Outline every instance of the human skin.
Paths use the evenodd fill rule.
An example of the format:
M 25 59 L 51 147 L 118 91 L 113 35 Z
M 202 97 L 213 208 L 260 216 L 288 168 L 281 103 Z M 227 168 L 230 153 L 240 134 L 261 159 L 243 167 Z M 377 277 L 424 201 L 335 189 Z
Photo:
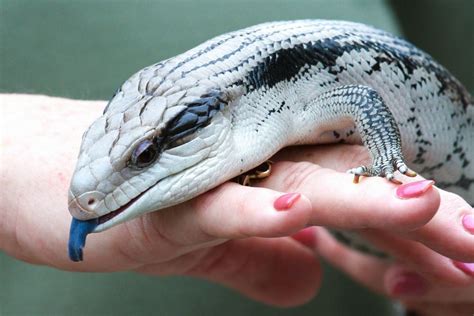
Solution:
M 82 134 L 93 120 L 99 117 L 105 105 L 105 101 L 82 101 L 31 95 L 0 95 L 1 112 L 0 213 L 0 248 L 8 254 L 21 260 L 72 271 L 120 271 L 129 270 L 152 275 L 187 275 L 205 278 L 235 289 L 252 298 L 272 305 L 289 306 L 305 303 L 316 294 L 321 284 L 321 272 L 317 253 L 358 281 L 379 293 L 404 301 L 409 307 L 423 311 L 448 309 L 465 311 L 474 310 L 474 273 L 459 268 L 451 261 L 474 262 L 474 233 L 462 225 L 462 217 L 474 211 L 461 197 L 433 187 L 420 196 L 401 200 L 395 193 L 397 186 L 381 178 L 363 178 L 358 185 L 352 184 L 352 176 L 341 171 L 368 161 L 367 151 L 362 147 L 345 145 L 290 148 L 276 155 L 272 176 L 253 187 L 243 187 L 234 183 L 227 183 L 201 196 L 174 207 L 147 214 L 99 234 L 89 234 L 83 263 L 71 262 L 67 256 L 68 231 L 71 218 L 67 210 L 67 190 L 78 152 Z M 322 226 L 358 230 L 376 245 L 393 256 L 395 261 L 384 261 L 353 251 L 336 242 L 321 228 L 313 226 Z M 300 197 L 287 210 L 275 210 L 274 201 L 289 191 L 300 193 Z M 404 182 L 419 181 L 421 177 L 413 179 L 401 177 Z

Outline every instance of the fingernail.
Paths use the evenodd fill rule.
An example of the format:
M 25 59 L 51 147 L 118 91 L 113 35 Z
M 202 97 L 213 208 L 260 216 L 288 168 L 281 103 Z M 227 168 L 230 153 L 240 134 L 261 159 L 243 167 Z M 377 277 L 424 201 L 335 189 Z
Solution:
M 407 199 L 421 196 L 422 195 L 432 187 L 435 182 L 432 180 L 423 180 L 421 181 L 413 182 L 401 185 L 397 188 L 396 193 L 397 196 L 402 199 Z
M 302 195 L 298 193 L 288 193 L 281 196 L 275 200 L 274 204 L 274 208 L 277 210 L 289 210 L 300 197 Z
M 419 275 L 414 273 L 407 272 L 401 274 L 397 277 L 391 290 L 393 296 L 418 296 L 422 295 L 427 292 L 427 287 L 425 282 Z
M 468 275 L 474 277 L 474 263 L 466 263 L 457 261 L 453 261 L 453 264 L 459 269 Z
M 462 223 L 466 230 L 470 231 L 469 232 L 474 234 L 474 215 L 470 214 L 468 214 L 464 216 L 462 220 Z
M 292 238 L 293 238 L 302 244 L 309 248 L 314 249 L 314 248 L 316 244 L 316 227 L 308 227 L 301 230 L 292 236 Z

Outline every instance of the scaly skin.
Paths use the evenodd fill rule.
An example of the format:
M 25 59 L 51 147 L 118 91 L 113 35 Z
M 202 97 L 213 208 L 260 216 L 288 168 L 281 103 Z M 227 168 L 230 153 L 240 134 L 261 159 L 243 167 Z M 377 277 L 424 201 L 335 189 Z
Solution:
M 435 179 L 439 185 L 463 196 L 472 203 L 474 195 L 474 168 L 471 160 L 474 155 L 474 113 L 471 97 L 461 84 L 428 55 L 401 39 L 364 25 L 346 22 L 314 20 L 262 24 L 217 37 L 185 53 L 143 69 L 128 79 L 116 93 L 100 117 L 91 126 L 84 135 L 77 166 L 70 187 L 70 211 L 80 225 L 82 220 L 93 220 L 93 231 L 98 232 L 145 213 L 171 206 L 190 199 L 258 165 L 286 146 L 297 144 L 315 144 L 339 142 L 362 143 L 369 149 L 373 162 L 371 166 L 354 166 L 351 172 L 359 175 L 380 176 L 393 179 L 395 170 L 406 173 L 408 166 L 426 177 Z M 80 241 L 73 248 L 81 248 Z

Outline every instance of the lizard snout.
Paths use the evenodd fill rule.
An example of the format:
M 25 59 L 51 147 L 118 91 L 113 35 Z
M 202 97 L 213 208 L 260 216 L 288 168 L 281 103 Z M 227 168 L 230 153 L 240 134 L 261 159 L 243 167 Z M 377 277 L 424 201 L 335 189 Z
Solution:
M 76 198 L 70 190 L 69 195 L 69 205 L 68 205 L 70 213 L 74 218 L 81 220 L 86 220 L 98 217 L 99 216 L 96 210 L 100 203 L 103 199 L 105 195 L 98 191 L 94 191 L 86 192 L 77 197 Z

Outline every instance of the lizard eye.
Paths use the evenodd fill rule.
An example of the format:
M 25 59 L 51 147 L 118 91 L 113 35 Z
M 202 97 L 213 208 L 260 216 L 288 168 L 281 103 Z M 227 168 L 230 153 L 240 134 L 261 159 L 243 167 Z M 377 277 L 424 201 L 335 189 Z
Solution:
M 153 163 L 157 158 L 159 153 L 158 150 L 157 145 L 153 142 L 149 140 L 144 140 L 136 146 L 132 153 L 130 162 L 131 166 L 139 169 L 147 167 Z

